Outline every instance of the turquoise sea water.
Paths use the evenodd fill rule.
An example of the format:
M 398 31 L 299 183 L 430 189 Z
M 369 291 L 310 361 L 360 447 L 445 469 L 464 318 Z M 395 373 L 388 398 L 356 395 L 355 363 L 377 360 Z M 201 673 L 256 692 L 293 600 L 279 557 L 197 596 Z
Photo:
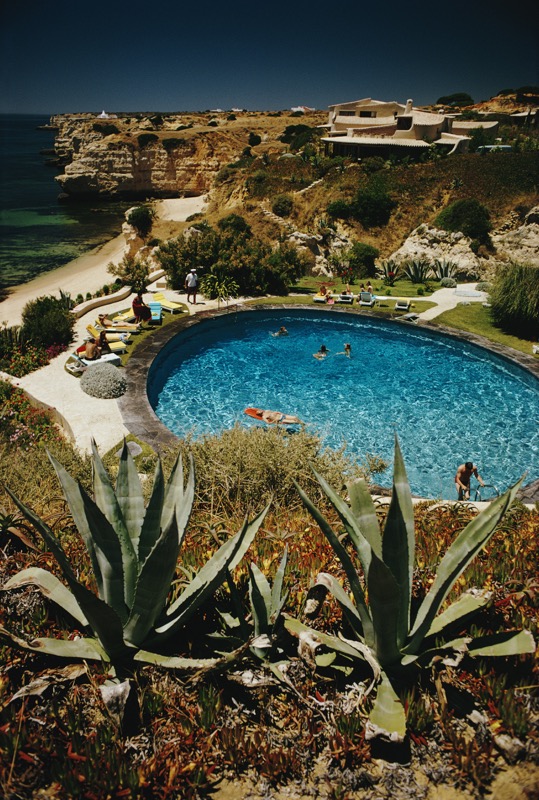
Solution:
M 485 481 L 503 490 L 528 470 L 528 481 L 536 478 L 539 465 L 539 382 L 528 373 L 478 347 L 453 338 L 422 332 L 418 329 L 349 315 L 285 310 L 276 312 L 256 311 L 203 322 L 174 338 L 155 360 L 148 377 L 148 395 L 158 417 L 177 435 L 214 433 L 233 426 L 259 424 L 242 414 L 249 405 L 298 415 L 332 447 L 345 443 L 350 454 L 361 461 L 368 451 L 392 461 L 394 434 L 398 433 L 413 492 L 419 495 L 455 499 L 454 476 L 458 464 L 473 459 Z M 331 354 L 321 362 L 312 356 L 324 342 Z M 275 338 L 270 335 L 284 324 L 290 336 Z M 391 485 L 392 469 L 376 482 Z M 352 345 L 351 359 L 342 354 L 345 341 Z
M 0 115 L 0 286 L 10 286 L 25 282 L 44 272 L 58 268 L 119 234 L 126 205 L 115 203 L 93 203 L 62 204 L 58 203 L 59 187 L 54 178 L 58 170 L 46 163 L 51 155 L 43 155 L 39 151 L 54 148 L 54 131 L 37 130 L 37 126 L 49 123 L 49 117 L 24 115 Z

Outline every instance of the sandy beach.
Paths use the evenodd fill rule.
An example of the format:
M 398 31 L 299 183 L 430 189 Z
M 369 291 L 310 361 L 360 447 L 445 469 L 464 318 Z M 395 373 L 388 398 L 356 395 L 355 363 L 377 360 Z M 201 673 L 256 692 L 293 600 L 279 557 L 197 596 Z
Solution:
M 42 274 L 30 281 L 12 288 L 8 296 L 0 305 L 0 321 L 12 325 L 20 324 L 23 307 L 28 301 L 42 295 L 52 295 L 59 296 L 60 289 L 71 294 L 74 299 L 80 292 L 84 297 L 87 292 L 94 292 L 113 280 L 107 269 L 109 262 L 118 263 L 124 257 L 125 239 L 123 235 L 119 235 L 104 245 L 78 258 L 55 270 Z M 201 212 L 206 204 L 206 196 L 171 199 L 155 201 L 154 206 L 158 219 L 168 221 L 185 221 L 190 215 Z

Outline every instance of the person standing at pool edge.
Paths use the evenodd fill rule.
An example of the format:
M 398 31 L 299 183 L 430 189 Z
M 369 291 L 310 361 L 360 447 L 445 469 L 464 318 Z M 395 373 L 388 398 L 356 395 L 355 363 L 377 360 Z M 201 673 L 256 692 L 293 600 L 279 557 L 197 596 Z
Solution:
M 196 292 L 198 284 L 198 277 L 195 269 L 193 267 L 186 276 L 185 281 L 185 287 L 187 295 L 187 302 L 190 302 L 190 297 L 193 296 L 193 304 L 196 304 Z
M 479 475 L 477 467 L 470 460 L 460 465 L 457 470 L 455 477 L 455 485 L 459 501 L 464 499 L 469 500 L 470 496 L 470 481 L 472 474 L 477 479 L 481 486 L 485 485 L 480 475 Z

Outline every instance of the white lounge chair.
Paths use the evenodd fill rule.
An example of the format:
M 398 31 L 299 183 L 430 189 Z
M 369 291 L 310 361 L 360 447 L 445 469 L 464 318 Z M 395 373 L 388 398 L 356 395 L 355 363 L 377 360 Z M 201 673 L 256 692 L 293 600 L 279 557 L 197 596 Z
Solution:
M 348 304 L 353 304 L 354 300 L 354 295 L 351 293 L 340 293 L 342 294 L 336 296 L 335 298 L 335 302 L 339 303 Z
M 411 304 L 409 300 L 402 299 L 398 299 L 395 304 L 395 311 L 401 311 L 408 312 Z
M 371 293 L 372 292 L 360 292 L 359 297 L 359 305 L 362 306 L 373 307 L 375 303 L 375 299 Z

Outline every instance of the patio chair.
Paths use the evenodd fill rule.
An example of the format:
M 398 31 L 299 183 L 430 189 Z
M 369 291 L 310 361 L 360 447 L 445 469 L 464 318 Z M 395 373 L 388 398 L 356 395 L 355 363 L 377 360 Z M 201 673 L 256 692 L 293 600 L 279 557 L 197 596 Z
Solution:
M 351 293 L 342 293 L 335 298 L 335 299 L 337 303 L 349 304 L 353 304 L 354 300 L 354 295 Z
M 150 322 L 160 324 L 162 323 L 162 306 L 160 302 L 154 301 L 150 301 L 148 305 L 151 311 L 151 315 Z
M 398 299 L 395 304 L 395 311 L 401 311 L 408 312 L 411 304 L 409 300 L 402 299 Z
M 98 339 L 102 330 L 106 330 L 106 339 L 109 344 L 119 342 L 123 342 L 127 343 L 131 337 L 131 333 L 124 333 L 111 328 L 103 328 L 99 329 L 91 324 L 87 324 L 86 329 L 91 336 Z
M 316 293 L 318 294 L 313 295 L 313 301 L 319 303 L 326 303 L 328 300 L 328 295 L 326 294 Z
M 362 306 L 373 307 L 375 303 L 375 300 L 371 292 L 360 292 L 359 297 L 359 305 Z
M 181 313 L 183 310 L 182 304 L 176 302 L 168 299 L 165 296 L 162 292 L 158 292 L 153 295 L 154 300 L 161 303 L 163 311 L 167 311 L 173 314 L 177 312 L 177 311 Z

